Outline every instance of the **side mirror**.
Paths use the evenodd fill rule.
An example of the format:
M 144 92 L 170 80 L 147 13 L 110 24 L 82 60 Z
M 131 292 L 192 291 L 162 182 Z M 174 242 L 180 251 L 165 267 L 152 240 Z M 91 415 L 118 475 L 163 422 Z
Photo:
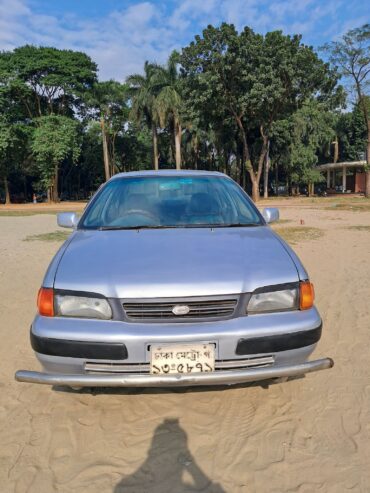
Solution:
M 275 222 L 279 220 L 279 209 L 277 208 L 266 208 L 262 210 L 262 215 L 266 222 L 267 223 L 271 223 Z
M 65 228 L 76 228 L 77 224 L 78 224 L 79 218 L 76 213 L 72 212 L 63 212 L 65 213 L 61 213 L 57 214 L 57 222 L 58 226 Z

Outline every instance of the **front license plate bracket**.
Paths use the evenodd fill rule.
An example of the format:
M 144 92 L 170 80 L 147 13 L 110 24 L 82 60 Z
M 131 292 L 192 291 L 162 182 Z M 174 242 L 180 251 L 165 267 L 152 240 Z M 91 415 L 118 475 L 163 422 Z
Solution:
M 178 374 L 201 373 L 213 372 L 215 368 L 215 345 L 211 343 L 197 343 L 193 344 L 152 344 L 150 347 L 150 374 Z

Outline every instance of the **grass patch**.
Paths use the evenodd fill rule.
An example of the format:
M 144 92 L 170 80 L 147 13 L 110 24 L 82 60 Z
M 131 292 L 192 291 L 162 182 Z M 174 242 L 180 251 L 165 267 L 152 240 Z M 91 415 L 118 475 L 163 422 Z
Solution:
M 315 240 L 323 236 L 324 232 L 319 228 L 300 226 L 295 227 L 278 227 L 274 228 L 275 232 L 279 234 L 282 238 L 290 244 L 294 245 L 303 240 Z
M 339 210 L 352 211 L 369 212 L 370 210 L 370 201 L 365 199 L 364 199 L 360 202 L 342 202 L 334 203 L 327 207 L 326 206 L 326 210 Z
M 364 231 L 370 232 L 370 225 L 356 225 L 358 226 L 353 225 L 355 226 L 350 226 L 345 229 L 351 230 Z
M 70 236 L 70 232 L 59 231 L 55 231 L 55 232 L 39 234 L 27 236 L 23 241 L 37 241 L 56 242 L 60 242 L 64 241 Z

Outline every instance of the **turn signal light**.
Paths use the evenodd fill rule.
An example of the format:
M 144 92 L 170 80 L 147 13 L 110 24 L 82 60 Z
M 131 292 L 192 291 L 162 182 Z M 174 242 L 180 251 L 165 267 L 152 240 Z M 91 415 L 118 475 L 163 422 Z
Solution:
M 37 303 L 38 310 L 40 315 L 50 317 L 54 317 L 54 293 L 52 288 L 45 288 L 41 287 L 38 294 Z
M 304 282 L 300 282 L 300 310 L 305 310 L 309 309 L 313 307 L 315 294 L 314 293 L 314 287 L 312 283 L 308 281 Z

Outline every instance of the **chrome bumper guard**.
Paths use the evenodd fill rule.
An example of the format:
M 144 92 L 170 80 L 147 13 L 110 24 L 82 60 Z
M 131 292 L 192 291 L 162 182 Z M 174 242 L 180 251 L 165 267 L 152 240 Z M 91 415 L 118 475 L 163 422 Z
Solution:
M 278 378 L 301 376 L 307 373 L 332 368 L 335 362 L 330 358 L 325 358 L 294 365 L 266 367 L 242 370 L 227 370 L 208 373 L 188 374 L 160 375 L 143 374 L 137 375 L 97 374 L 56 374 L 22 370 L 17 371 L 15 375 L 16 380 L 22 382 L 45 384 L 59 386 L 82 387 L 165 387 L 211 385 L 230 385 L 269 379 Z

